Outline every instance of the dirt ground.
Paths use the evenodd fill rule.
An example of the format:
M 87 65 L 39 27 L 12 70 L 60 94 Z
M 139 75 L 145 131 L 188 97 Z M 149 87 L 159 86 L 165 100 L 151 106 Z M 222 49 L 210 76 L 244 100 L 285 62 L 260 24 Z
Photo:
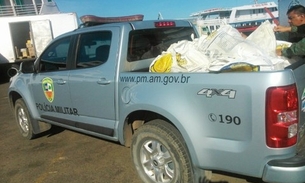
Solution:
M 130 149 L 115 143 L 61 128 L 55 128 L 35 139 L 31 140 L 26 140 L 20 135 L 12 112 L 8 105 L 7 90 L 9 83 L 1 81 L 0 86 L 0 164 L 0 183 L 44 183 L 97 183 L 101 182 L 126 183 L 139 183 L 141 182 L 134 167 L 131 160 Z M 218 183 L 222 182 L 227 183 L 244 183 L 247 181 L 231 177 L 216 175 L 213 175 L 213 182 Z

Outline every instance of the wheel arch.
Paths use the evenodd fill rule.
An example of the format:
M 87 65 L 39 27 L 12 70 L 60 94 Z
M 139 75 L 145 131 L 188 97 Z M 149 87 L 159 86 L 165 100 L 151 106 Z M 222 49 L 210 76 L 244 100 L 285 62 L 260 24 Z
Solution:
M 160 119 L 165 121 L 169 123 L 177 129 L 182 137 L 184 141 L 191 158 L 193 165 L 196 165 L 198 161 L 197 156 L 194 149 L 193 144 L 187 142 L 191 142 L 190 137 L 188 133 L 183 126 L 183 125 L 176 117 L 164 110 L 161 110 L 144 109 L 140 110 L 135 110 L 131 111 L 123 118 L 121 119 L 125 119 L 121 129 L 122 129 L 122 133 L 119 134 L 125 134 L 120 138 L 121 143 L 127 147 L 130 147 L 132 139 L 132 137 L 136 129 L 148 122 L 155 119 Z
M 25 103 L 28 108 L 31 115 L 33 117 L 36 119 L 39 115 L 37 110 L 35 110 L 36 108 L 34 101 L 29 91 L 26 91 L 29 89 L 27 88 L 28 89 L 23 89 L 23 92 L 20 92 L 16 90 L 10 90 L 8 94 L 9 98 L 10 107 L 13 109 L 14 109 L 15 103 L 18 99 L 22 98 L 23 99 Z
M 15 91 L 11 91 L 9 94 L 9 101 L 10 107 L 13 111 L 15 104 L 15 103 L 19 98 L 23 98 L 22 97 L 19 93 Z
M 30 104 L 28 100 L 32 98 L 31 96 L 23 95 L 22 95 L 18 92 L 14 90 L 11 90 L 8 95 L 9 97 L 9 101 L 11 110 L 14 111 L 15 104 L 18 99 L 23 99 L 23 100 L 25 104 L 28 109 L 29 115 L 30 115 L 32 119 L 31 121 L 32 123 L 33 133 L 36 134 L 40 133 L 41 131 L 40 125 L 36 117 L 37 117 L 38 113 L 36 111 L 36 114 L 32 109 L 35 107 L 33 102 L 31 103 Z M 33 111 L 34 113 L 33 115 Z
M 147 110 L 135 110 L 137 111 L 133 111 L 127 115 L 124 119 L 123 134 L 123 143 L 126 147 L 130 147 L 131 143 L 131 140 L 132 136 L 136 130 L 137 129 L 141 126 L 150 121 L 156 119 L 161 119 L 166 121 L 170 123 L 174 126 L 170 121 L 170 120 L 163 116 L 155 112 Z

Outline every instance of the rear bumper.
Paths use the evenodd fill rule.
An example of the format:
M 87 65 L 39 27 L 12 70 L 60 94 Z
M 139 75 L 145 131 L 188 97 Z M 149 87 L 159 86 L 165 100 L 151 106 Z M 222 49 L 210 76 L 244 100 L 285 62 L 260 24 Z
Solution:
M 305 181 L 305 157 L 297 155 L 294 157 L 286 159 L 276 160 L 269 161 L 265 167 L 263 176 L 263 180 L 266 182 L 279 183 L 304 183 Z

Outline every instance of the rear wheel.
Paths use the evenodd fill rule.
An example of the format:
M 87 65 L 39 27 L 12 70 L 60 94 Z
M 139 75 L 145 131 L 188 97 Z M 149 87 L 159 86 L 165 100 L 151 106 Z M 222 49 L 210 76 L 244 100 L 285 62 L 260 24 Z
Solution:
M 24 102 L 23 99 L 18 99 L 15 104 L 15 116 L 17 123 L 17 124 L 22 135 L 24 137 L 28 139 L 33 139 L 35 134 L 33 133 L 32 124 L 32 119 Z
M 194 182 L 194 174 L 192 168 L 192 164 L 185 144 L 180 134 L 177 129 L 170 124 L 164 121 L 160 120 L 154 120 L 140 127 L 135 133 L 132 140 L 132 144 L 131 148 L 133 161 L 139 175 L 144 182 L 157 183 L 175 183 Z

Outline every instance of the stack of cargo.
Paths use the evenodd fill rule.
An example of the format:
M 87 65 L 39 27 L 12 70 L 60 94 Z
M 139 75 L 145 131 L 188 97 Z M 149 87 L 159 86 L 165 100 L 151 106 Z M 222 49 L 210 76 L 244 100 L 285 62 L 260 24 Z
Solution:
M 208 36 L 202 36 L 191 41 L 184 40 L 173 44 L 165 51 L 160 55 L 154 59 L 150 66 L 150 72 L 214 72 L 257 71 L 281 70 L 291 64 L 287 58 L 277 56 L 275 52 L 277 46 L 279 46 L 274 34 L 273 26 L 269 21 L 265 21 L 253 32 L 245 38 L 238 30 L 230 25 L 223 25 Z M 289 47 L 289 43 L 283 43 L 285 44 Z
M 35 50 L 33 45 L 31 41 L 32 40 L 27 40 L 26 47 L 27 48 L 29 57 L 35 57 Z
M 27 48 L 22 48 L 20 49 L 21 55 L 22 58 L 28 57 L 28 55 Z
M 19 59 L 30 58 L 35 58 L 35 50 L 33 45 L 31 41 L 32 40 L 27 40 L 26 44 L 26 48 L 22 48 L 20 49 L 21 55 L 17 54 L 17 55 Z M 18 53 L 17 50 L 16 52 Z

